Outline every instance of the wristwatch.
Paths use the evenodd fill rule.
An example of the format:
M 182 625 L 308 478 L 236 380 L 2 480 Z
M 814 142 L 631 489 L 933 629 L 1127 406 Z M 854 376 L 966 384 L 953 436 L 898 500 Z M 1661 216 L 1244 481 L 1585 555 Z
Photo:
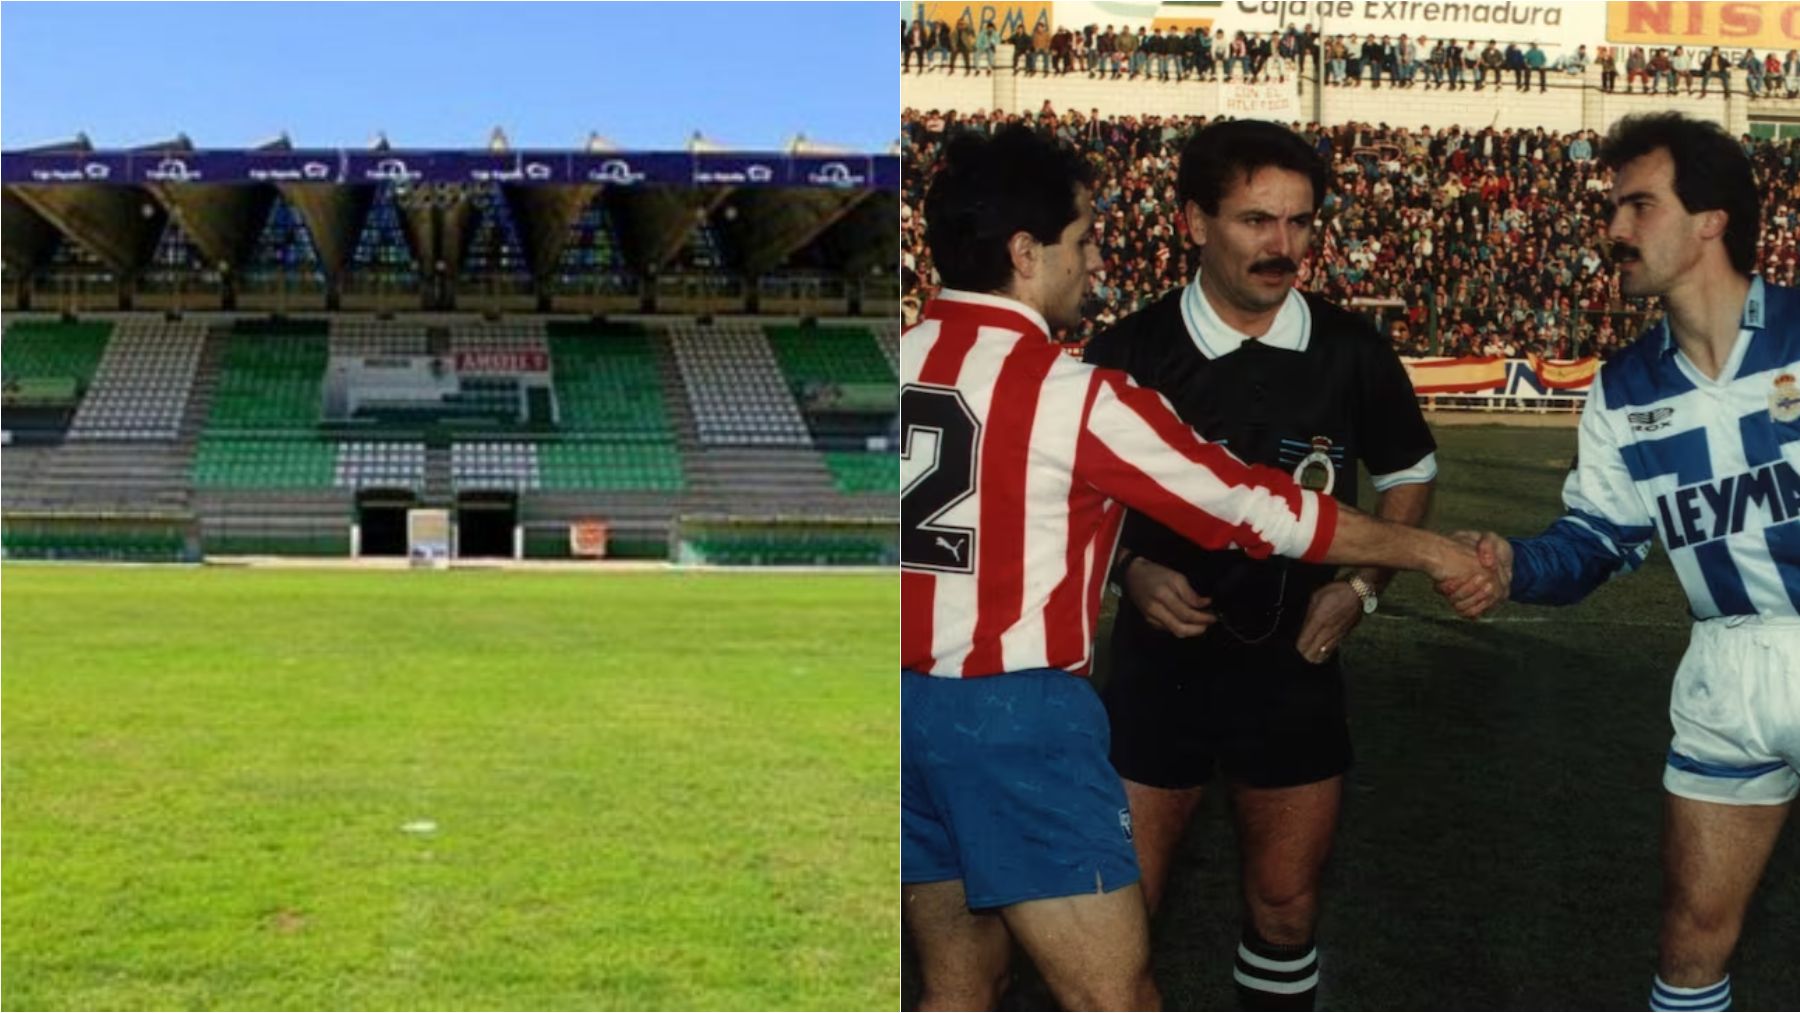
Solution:
M 1353 575 L 1346 581 L 1362 602 L 1362 607 L 1364 614 L 1372 614 L 1377 610 L 1379 602 L 1378 596 L 1373 586 L 1368 582 L 1358 575 Z

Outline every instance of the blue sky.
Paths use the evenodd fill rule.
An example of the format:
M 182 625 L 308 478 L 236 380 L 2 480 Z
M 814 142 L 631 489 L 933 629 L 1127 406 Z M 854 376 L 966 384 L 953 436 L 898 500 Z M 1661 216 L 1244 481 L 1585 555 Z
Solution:
M 69 138 L 84 130 L 98 148 L 124 147 L 167 139 L 183 131 L 200 147 L 247 147 L 287 131 L 297 145 L 363 147 L 381 130 L 396 147 L 480 147 L 494 126 L 502 126 L 515 147 L 575 148 L 594 130 L 626 148 L 680 149 L 694 129 L 735 148 L 775 148 L 796 134 L 865 151 L 887 151 L 898 132 L 897 30 L 891 4 L 660 3 L 553 4 L 527 3 L 8 3 L 0 4 L 0 144 L 9 149 Z

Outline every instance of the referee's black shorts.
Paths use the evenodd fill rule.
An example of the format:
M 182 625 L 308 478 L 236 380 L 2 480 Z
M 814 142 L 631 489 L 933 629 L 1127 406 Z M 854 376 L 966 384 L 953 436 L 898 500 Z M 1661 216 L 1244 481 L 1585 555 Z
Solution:
M 1176 789 L 1204 786 L 1217 770 L 1234 782 L 1257 788 L 1293 787 L 1322 781 L 1347 771 L 1352 762 L 1342 670 L 1336 653 L 1323 664 L 1308 664 L 1294 648 L 1297 629 L 1284 628 L 1260 644 L 1245 644 L 1216 622 L 1205 635 L 1184 640 L 1150 627 L 1137 608 L 1122 601 L 1115 624 L 1110 670 L 1103 694 L 1112 732 L 1111 760 L 1121 777 L 1153 787 Z

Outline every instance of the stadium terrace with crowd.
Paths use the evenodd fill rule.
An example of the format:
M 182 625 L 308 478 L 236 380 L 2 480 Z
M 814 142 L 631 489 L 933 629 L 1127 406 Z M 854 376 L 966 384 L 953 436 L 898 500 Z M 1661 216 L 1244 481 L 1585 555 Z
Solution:
M 1650 307 L 1624 300 L 1608 261 L 1608 175 L 1597 159 L 1600 138 L 1592 131 L 1413 129 L 1356 123 L 1328 127 L 1293 125 L 1326 159 L 1332 176 L 1301 285 L 1370 315 L 1405 355 L 1537 355 L 1557 359 L 1608 354 L 1633 340 L 1652 320 Z M 905 175 L 902 209 L 904 310 L 909 325 L 936 287 L 922 221 L 923 192 L 947 135 L 962 128 L 989 131 L 1010 123 L 1025 122 L 1084 152 L 1096 172 L 1097 233 L 1105 264 L 1081 333 L 1064 336 L 1080 342 L 1192 277 L 1196 264 L 1174 194 L 1179 152 L 1185 138 L 1208 122 L 1207 117 L 1121 116 L 1058 112 L 1047 105 L 1035 115 L 904 110 L 902 117 Z M 1775 284 L 1795 284 L 1800 203 L 1800 142 L 1743 138 L 1764 193 L 1758 272 Z
M 1696 83 L 1704 95 L 1714 83 L 1730 95 L 1734 78 L 1750 99 L 1800 96 L 1800 51 L 1758 53 L 1755 49 L 1597 46 L 1591 55 L 1586 45 L 1552 56 L 1534 42 L 1517 43 L 1401 35 L 1321 35 L 1309 24 L 1263 33 L 1168 29 L 1090 24 L 1078 30 L 1041 24 L 1028 33 L 1021 25 L 1007 36 L 990 19 L 977 27 L 966 13 L 955 27 L 944 21 L 902 21 L 902 73 L 993 73 L 998 59 L 1008 59 L 1012 71 L 1032 76 L 1082 74 L 1090 78 L 1256 82 L 1284 81 L 1303 70 L 1328 85 L 1437 89 L 1546 88 L 1549 73 L 1583 76 L 1591 66 L 1599 69 L 1601 91 L 1614 92 L 1623 73 L 1625 90 L 1693 94 Z

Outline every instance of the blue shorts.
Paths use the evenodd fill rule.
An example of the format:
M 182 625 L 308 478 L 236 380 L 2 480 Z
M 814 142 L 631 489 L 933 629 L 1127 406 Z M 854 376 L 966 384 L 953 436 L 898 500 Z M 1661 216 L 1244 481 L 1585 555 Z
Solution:
M 969 679 L 940 678 L 902 671 L 902 881 L 910 884 L 962 879 L 970 909 L 999 908 L 1029 900 L 1113 891 L 1137 882 L 1139 875 L 1123 784 L 1108 759 L 1110 735 L 1106 713 L 1089 681 L 1058 670 L 1042 669 Z

